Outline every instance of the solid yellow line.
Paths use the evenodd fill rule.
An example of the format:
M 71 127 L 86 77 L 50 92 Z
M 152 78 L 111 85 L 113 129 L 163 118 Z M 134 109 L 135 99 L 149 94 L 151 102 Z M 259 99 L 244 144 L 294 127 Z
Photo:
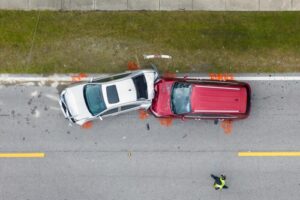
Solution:
M 300 152 L 240 152 L 239 151 L 238 156 L 243 157 L 273 157 L 278 156 L 287 157 L 291 157 L 300 156 Z
M 45 154 L 43 153 L 0 153 L 0 158 L 44 158 L 45 156 Z

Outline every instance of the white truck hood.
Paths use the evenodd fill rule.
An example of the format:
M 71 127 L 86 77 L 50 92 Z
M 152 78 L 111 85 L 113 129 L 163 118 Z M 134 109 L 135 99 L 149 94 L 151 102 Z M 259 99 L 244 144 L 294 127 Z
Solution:
M 145 72 L 144 74 L 146 79 L 148 92 L 148 99 L 151 100 L 154 98 L 154 93 L 155 95 L 154 88 L 154 83 L 156 76 L 155 78 L 156 74 L 153 72 Z
M 84 120 L 83 123 L 86 121 L 83 119 L 86 119 L 92 117 L 92 116 L 88 109 L 87 108 L 84 97 L 83 93 L 83 89 L 84 85 L 77 85 L 66 89 L 65 96 L 64 94 L 65 102 L 67 105 L 68 109 L 75 121 L 81 121 Z M 80 122 L 77 122 L 75 123 L 80 124 Z

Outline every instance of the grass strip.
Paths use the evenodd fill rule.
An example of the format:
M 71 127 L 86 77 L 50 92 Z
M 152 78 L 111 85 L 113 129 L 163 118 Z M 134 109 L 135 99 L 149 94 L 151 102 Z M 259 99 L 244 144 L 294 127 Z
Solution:
M 300 72 L 300 12 L 159 12 L 63 12 L 41 11 L 0 11 L 0 73 L 63 73 L 78 72 L 99 73 L 118 72 L 126 70 L 128 61 L 138 59 L 141 64 L 145 66 L 149 62 L 142 59 L 142 54 L 168 54 L 172 56 L 173 60 L 153 61 L 158 64 L 161 71 L 200 72 Z

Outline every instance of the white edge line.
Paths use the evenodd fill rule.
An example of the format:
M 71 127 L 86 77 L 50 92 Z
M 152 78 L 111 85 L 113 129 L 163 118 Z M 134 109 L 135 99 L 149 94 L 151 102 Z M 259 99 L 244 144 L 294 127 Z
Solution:
M 65 76 L 58 76 L 40 77 L 36 76 L 36 77 L 13 76 L 5 75 L 0 75 L 0 82 L 5 83 L 27 82 L 73 82 L 72 77 L 71 75 Z M 300 81 L 300 76 L 234 76 L 233 80 L 242 81 Z M 198 80 L 199 79 L 210 79 L 210 77 L 209 76 L 205 76 L 191 77 L 186 77 L 186 78 Z M 86 78 L 81 78 L 80 82 L 81 81 L 87 81 L 91 79 L 88 77 Z M 185 78 L 180 76 L 179 76 L 176 78 Z M 104 74 L 99 75 L 101 76 L 106 75 Z M 97 76 L 99 76 L 98 75 L 94 75 Z
M 9 83 L 14 82 L 12 83 L 19 82 L 53 82 L 73 82 L 72 77 L 0 77 L 0 82 L 7 82 Z M 88 78 L 81 78 L 80 81 L 87 81 L 90 79 Z
M 244 81 L 300 81 L 300 76 L 274 76 L 268 77 L 270 76 L 261 76 L 253 77 L 255 76 L 249 77 L 237 76 L 233 76 L 233 80 Z M 187 77 L 185 78 L 196 79 L 210 79 L 210 77 L 206 76 L 202 76 L 204 77 Z M 177 77 L 180 78 L 184 78 L 182 77 Z

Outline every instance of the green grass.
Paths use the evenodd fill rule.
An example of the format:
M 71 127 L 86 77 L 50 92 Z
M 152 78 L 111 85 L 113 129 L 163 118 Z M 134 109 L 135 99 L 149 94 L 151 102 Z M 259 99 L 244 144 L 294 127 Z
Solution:
M 45 11 L 41 12 L 35 11 L 30 12 L 14 11 L 0 11 L 0 73 L 57 73 L 80 72 L 100 73 L 125 71 L 129 60 L 136 61 L 136 56 L 141 64 L 145 66 L 149 62 L 142 59 L 142 54 L 168 54 L 173 56 L 173 60 L 155 61 L 162 72 L 166 70 L 184 72 L 293 72 L 300 71 L 300 12 L 294 12 L 55 12 Z

